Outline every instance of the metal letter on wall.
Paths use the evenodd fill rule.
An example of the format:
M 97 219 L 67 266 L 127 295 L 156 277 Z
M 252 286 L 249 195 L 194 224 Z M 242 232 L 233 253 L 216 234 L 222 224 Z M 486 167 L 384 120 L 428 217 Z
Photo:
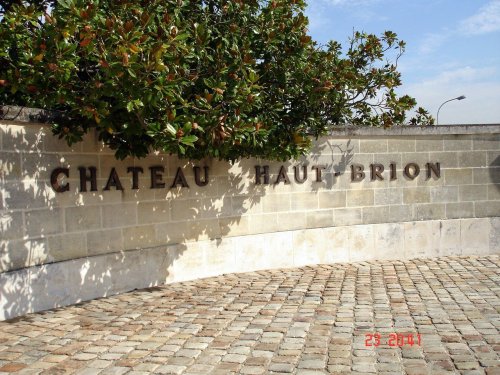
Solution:
M 164 183 L 162 178 L 163 178 L 162 174 L 164 171 L 164 167 L 162 166 L 154 166 L 149 168 L 151 172 L 151 189 L 158 189 L 163 188 L 165 187 L 165 183 Z
M 200 187 L 205 186 L 209 183 L 209 170 L 208 166 L 205 166 L 203 167 L 204 171 L 204 180 L 201 180 L 200 174 L 201 168 L 196 166 L 196 167 L 193 168 L 194 172 L 195 179 L 195 183 Z
M 115 168 L 112 168 L 108 180 L 104 189 L 102 190 L 109 191 L 112 186 L 113 186 L 117 189 L 115 190 L 123 190 L 123 188 L 120 180 Z
M 390 166 L 390 180 L 392 181 L 397 180 L 396 167 L 396 163 L 391 163 Z
M 171 186 L 171 188 L 173 188 L 179 185 L 182 187 L 190 188 L 189 187 L 181 167 L 180 169 L 180 166 L 177 170 L 176 175 L 173 182 Z
M 51 185 L 54 190 L 55 191 L 59 193 L 65 192 L 70 190 L 69 182 L 63 185 L 60 185 L 58 179 L 59 175 L 62 174 L 69 178 L 69 169 L 67 168 L 55 168 L 51 174 Z
M 316 182 L 322 182 L 322 171 L 326 169 L 326 166 L 322 165 L 316 165 L 311 167 L 313 168 L 311 169 L 316 170 Z
M 384 166 L 381 164 L 371 164 L 371 181 L 373 181 L 380 180 L 380 181 L 384 180 L 382 174 L 384 171 Z
M 418 176 L 420 172 L 420 168 L 418 164 L 414 163 L 410 163 L 406 165 L 404 169 L 404 175 L 411 180 L 413 180 Z M 412 171 L 413 169 L 413 173 Z
M 307 179 L 307 167 L 305 164 L 303 167 L 302 165 L 303 173 L 303 178 L 300 178 L 299 166 L 294 166 L 294 177 L 296 182 L 300 184 L 304 183 Z
M 432 178 L 432 173 L 434 173 L 437 179 L 438 177 L 438 180 L 441 176 L 441 174 L 440 163 L 429 163 L 431 162 L 427 163 L 427 178 L 428 180 Z
M 132 189 L 136 189 L 135 190 L 139 189 L 138 179 L 138 175 L 139 173 L 143 173 L 143 168 L 141 167 L 128 167 L 127 170 L 128 173 L 132 173 Z
M 364 166 L 359 164 L 352 164 L 351 167 L 351 182 L 359 182 L 364 180 L 365 176 L 364 170 Z
M 290 184 L 290 181 L 287 174 L 287 168 L 286 170 L 285 166 L 281 166 L 281 167 L 276 180 L 275 185 L 279 184 L 280 182 L 284 182 L 285 185 Z
M 262 171 L 260 166 L 256 165 L 258 166 L 255 166 L 256 174 L 256 178 L 255 183 L 256 185 L 260 185 L 261 183 L 261 178 L 264 177 L 264 184 L 269 184 L 269 166 L 264 166 Z
M 80 191 L 82 192 L 86 192 L 87 190 L 87 182 L 90 182 L 91 186 L 91 187 L 90 191 L 95 192 L 93 191 L 97 191 L 97 175 L 96 171 L 97 171 L 96 167 L 89 167 L 88 169 L 91 175 L 87 175 L 86 170 L 87 168 L 83 167 L 79 167 L 78 169 L 80 173 Z

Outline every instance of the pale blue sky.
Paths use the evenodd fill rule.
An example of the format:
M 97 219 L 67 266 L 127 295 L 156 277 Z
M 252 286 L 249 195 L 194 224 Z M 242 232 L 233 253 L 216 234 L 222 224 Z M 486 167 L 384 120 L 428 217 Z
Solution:
M 410 94 L 435 117 L 440 104 L 450 98 L 465 95 L 467 99 L 448 103 L 440 110 L 439 123 L 500 123 L 500 0 L 309 0 L 307 12 L 310 22 L 309 30 L 314 39 L 323 44 L 331 39 L 339 41 L 344 45 L 355 30 L 379 34 L 386 30 L 395 31 L 401 39 L 407 42 L 406 51 L 399 64 L 404 84 L 398 91 L 402 94 Z

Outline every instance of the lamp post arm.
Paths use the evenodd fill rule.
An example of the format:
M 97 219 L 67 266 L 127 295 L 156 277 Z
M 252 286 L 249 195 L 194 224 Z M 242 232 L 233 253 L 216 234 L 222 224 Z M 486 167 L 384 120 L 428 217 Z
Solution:
M 461 95 L 461 96 L 454 98 L 448 100 L 442 103 L 438 109 L 436 119 L 436 125 L 439 125 L 439 113 L 442 107 L 447 103 L 454 100 L 462 100 L 466 98 L 464 95 Z
M 456 100 L 456 98 L 452 98 L 454 99 L 450 99 L 442 103 L 438 109 L 436 119 L 436 124 L 439 125 L 439 113 L 442 107 L 447 103 L 451 101 Z

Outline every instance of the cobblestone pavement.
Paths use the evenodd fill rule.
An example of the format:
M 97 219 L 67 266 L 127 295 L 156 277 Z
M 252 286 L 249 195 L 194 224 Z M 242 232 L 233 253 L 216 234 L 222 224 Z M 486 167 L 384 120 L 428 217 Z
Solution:
M 16 372 L 20 374 L 175 374 L 360 374 L 500 374 L 500 256 L 382 262 L 365 262 L 235 274 L 137 291 L 0 323 L 0 374 Z

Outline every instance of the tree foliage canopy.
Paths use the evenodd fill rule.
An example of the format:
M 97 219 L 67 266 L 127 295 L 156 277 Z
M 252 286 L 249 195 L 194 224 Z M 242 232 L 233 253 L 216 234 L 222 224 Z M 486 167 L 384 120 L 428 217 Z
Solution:
M 194 159 L 210 156 L 230 160 L 250 156 L 282 160 L 300 156 L 308 151 L 311 137 L 325 135 L 332 127 L 345 124 L 388 127 L 400 123 L 427 124 L 433 121 L 424 109 L 418 109 L 416 118 L 407 121 L 406 113 L 416 105 L 415 100 L 408 96 L 397 97 L 394 89 L 402 84 L 397 62 L 406 45 L 390 30 L 379 36 L 356 32 L 345 49 L 336 41 L 320 47 L 307 34 L 308 19 L 304 16 L 305 0 L 161 0 L 139 1 L 60 0 L 56 1 L 2 1 L 0 10 L 3 14 L 0 24 L 0 104 L 28 105 L 56 111 L 62 116 L 52 130 L 70 144 L 79 141 L 90 129 L 96 129 L 100 139 L 116 151 L 116 157 L 144 156 L 154 149 Z

